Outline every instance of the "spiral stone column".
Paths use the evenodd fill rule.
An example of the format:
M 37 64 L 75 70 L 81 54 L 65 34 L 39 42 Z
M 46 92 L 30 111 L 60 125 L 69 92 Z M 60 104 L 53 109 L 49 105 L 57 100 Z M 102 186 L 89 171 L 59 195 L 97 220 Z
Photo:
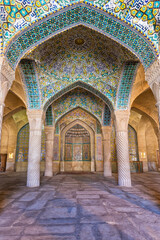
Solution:
M 103 141 L 103 150 L 104 166 L 104 177 L 107 177 L 112 176 L 111 159 L 111 149 L 110 142 L 112 127 L 110 126 L 104 126 L 102 127 Z
M 54 133 L 54 127 L 46 126 L 45 129 L 45 148 L 46 146 L 45 153 L 45 173 L 44 175 L 48 177 L 52 177 L 53 175 L 53 155 Z
M 40 169 L 41 151 L 41 147 L 42 127 L 42 121 L 43 111 L 41 110 L 28 110 L 27 112 L 29 123 L 29 127 L 30 131 L 29 134 L 29 144 L 28 161 L 27 180 L 27 186 L 30 187 L 36 187 L 40 186 Z
M 116 146 L 117 150 L 118 168 L 118 183 L 120 186 L 131 187 L 131 177 L 130 168 L 129 155 L 128 136 L 128 127 L 129 115 L 129 111 L 127 110 L 119 110 L 115 111 L 115 118 L 116 136 Z

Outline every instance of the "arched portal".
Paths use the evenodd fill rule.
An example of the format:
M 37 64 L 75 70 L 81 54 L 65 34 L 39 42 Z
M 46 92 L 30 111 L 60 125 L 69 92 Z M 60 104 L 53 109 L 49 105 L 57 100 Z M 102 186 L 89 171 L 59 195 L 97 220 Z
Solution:
M 90 135 L 88 131 L 81 125 L 80 124 L 76 124 L 68 130 L 65 134 L 64 153 L 63 157 L 64 159 L 64 171 L 66 170 L 75 171 L 90 171 L 91 169 L 91 163 L 90 144 Z
M 84 122 L 80 120 L 75 120 L 66 126 L 61 132 L 61 156 L 60 171 L 63 172 L 77 172 L 75 171 L 82 172 L 91 172 L 95 171 L 95 134 L 92 128 L 89 126 Z
M 129 49 L 136 54 L 143 64 L 146 69 L 156 58 L 156 49 L 152 45 L 147 37 L 143 38 L 143 35 L 135 28 L 130 28 L 128 23 L 121 21 L 119 17 L 115 18 L 111 12 L 111 15 L 106 12 L 100 12 L 95 8 L 82 3 L 78 5 L 73 4 L 73 6 L 66 7 L 55 14 L 49 14 L 49 16 L 45 18 L 41 17 L 40 21 L 35 21 L 35 23 L 30 26 L 23 31 L 12 38 L 5 47 L 5 54 L 10 64 L 15 69 L 19 61 L 28 51 L 41 43 L 52 37 L 58 33 L 71 28 L 74 26 L 82 25 L 87 26 L 100 32 L 114 40 L 118 42 L 123 46 Z M 140 45 L 144 52 L 139 47 Z

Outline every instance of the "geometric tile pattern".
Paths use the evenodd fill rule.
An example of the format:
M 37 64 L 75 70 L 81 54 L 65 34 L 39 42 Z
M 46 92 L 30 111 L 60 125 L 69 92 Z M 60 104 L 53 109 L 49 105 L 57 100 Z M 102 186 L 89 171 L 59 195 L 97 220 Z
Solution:
M 31 48 L 37 44 L 41 43 L 48 38 L 60 32 L 64 31 L 64 29 L 71 27 L 76 24 L 76 25 L 81 24 L 89 26 L 92 28 L 97 30 L 110 37 L 129 49 L 136 54 L 143 64 L 145 68 L 149 67 L 152 62 L 156 59 L 156 53 L 154 50 L 154 46 L 152 46 L 150 41 L 143 37 L 143 35 L 135 29 L 130 27 L 126 24 L 119 21 L 113 16 L 105 13 L 101 11 L 101 12 L 90 6 L 84 6 L 82 3 L 81 5 L 73 6 L 57 13 L 57 15 L 50 15 L 47 19 L 43 18 L 43 21 L 40 21 L 39 24 L 34 25 L 17 35 L 7 48 L 6 56 L 8 59 L 12 67 L 16 67 L 16 65 L 23 54 Z
M 101 126 L 101 125 L 97 120 L 96 129 L 97 134 L 101 134 L 102 133 Z
M 141 0 L 115 0 L 117 1 L 109 0 L 94 0 L 96 1 L 87 0 L 82 3 L 88 4 L 95 8 L 99 8 L 101 12 L 102 11 L 106 11 L 110 14 L 122 20 L 124 24 L 127 23 L 133 27 L 134 26 L 141 31 L 142 34 L 146 34 L 156 46 L 158 51 L 158 32 L 160 33 L 159 27 L 158 23 L 160 19 L 160 12 L 159 1 Z M 11 0 L 0 0 L 0 16 L 2 23 L 3 38 L 4 46 L 14 35 L 14 34 L 18 32 L 28 26 L 35 21 L 40 20 L 44 18 L 52 13 L 54 13 L 67 6 L 80 2 L 76 0 L 34 0 L 36 1 L 28 0 L 17 0 L 19 1 Z
M 105 105 L 104 112 L 103 121 L 103 125 L 106 126 L 110 126 L 111 120 L 111 112 L 107 105 Z
M 41 103 L 41 99 L 39 89 L 38 82 L 36 78 L 36 74 L 35 70 L 34 61 L 30 60 L 24 60 L 22 59 L 20 63 L 20 68 L 22 76 L 22 78 L 25 84 L 24 84 L 25 86 L 28 99 L 28 108 L 31 109 L 40 109 Z
M 117 96 L 117 109 L 127 109 L 129 104 L 129 98 L 132 85 L 134 81 L 134 76 L 135 78 L 136 71 L 138 64 L 137 62 L 129 62 L 125 64 L 121 80 L 119 84 L 119 88 Z
M 150 1 L 146 0 L 144 5 L 136 4 L 132 7 L 130 13 L 134 18 L 133 23 L 137 24 L 141 24 L 142 21 L 143 25 L 144 25 L 145 22 L 145 26 L 150 25 L 150 29 L 149 27 L 147 30 L 148 35 L 154 35 L 154 33 L 156 33 L 160 32 L 160 26 L 158 23 L 160 19 L 160 1 Z
M 5 5 L 4 10 L 8 13 L 6 18 L 6 22 L 5 20 L 2 25 L 4 29 L 11 33 L 13 33 L 15 32 L 15 28 L 14 24 L 16 21 L 16 19 L 23 19 L 23 21 L 31 22 L 31 19 L 30 14 L 32 11 L 32 7 L 29 5 L 25 6 L 20 3 L 20 2 L 12 0 L 3 0 L 5 1 L 1 0 L 0 3 L 1 8 L 3 5 L 3 4 Z M 2 14 L 1 17 L 3 18 Z
M 46 112 L 46 116 L 45 123 L 47 126 L 52 126 L 53 124 L 53 119 L 52 106 L 50 105 L 47 110 Z

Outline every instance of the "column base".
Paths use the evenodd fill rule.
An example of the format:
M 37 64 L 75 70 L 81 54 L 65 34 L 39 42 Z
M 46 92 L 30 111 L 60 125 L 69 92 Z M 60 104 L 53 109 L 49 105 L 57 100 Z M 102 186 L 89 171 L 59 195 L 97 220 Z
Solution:
M 91 161 L 91 172 L 95 172 L 95 165 L 94 161 Z
M 48 177 L 52 177 L 53 176 L 53 172 L 45 171 L 44 176 Z
M 112 173 L 111 172 L 107 172 L 105 173 L 104 171 L 104 177 L 111 177 L 112 175 Z
M 27 183 L 27 187 L 39 187 L 40 185 L 40 181 L 34 181 L 36 182 L 30 181 L 28 182 Z
M 120 180 L 119 178 L 118 183 L 118 185 L 121 186 L 128 187 L 132 187 L 130 178 L 129 180 Z

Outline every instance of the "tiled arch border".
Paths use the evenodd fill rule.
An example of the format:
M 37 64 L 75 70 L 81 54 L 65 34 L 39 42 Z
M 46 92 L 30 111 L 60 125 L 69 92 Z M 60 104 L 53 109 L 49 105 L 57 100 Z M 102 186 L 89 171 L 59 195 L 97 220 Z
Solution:
M 24 85 L 27 97 L 27 105 L 29 109 L 40 109 L 41 107 L 41 93 L 40 89 L 36 70 L 35 61 L 28 59 L 22 59 L 19 65 L 20 74 Z
M 62 119 L 70 113 L 75 110 L 80 109 L 93 117 L 97 122 L 98 125 L 99 123 L 100 128 L 104 125 L 103 124 L 103 121 L 100 121 L 94 114 L 82 107 L 78 107 L 80 106 L 76 107 L 72 109 L 69 110 L 62 115 L 54 122 L 56 131 L 56 134 L 59 134 L 59 123 L 61 120 Z M 100 134 L 101 132 L 101 128 L 100 130 Z M 97 133 L 99 133 L 98 130 Z M 75 121 L 74 119 L 73 121 Z
M 92 116 L 103 126 L 103 125 L 108 126 L 110 126 L 111 120 L 111 113 L 109 108 L 108 105 L 105 105 L 106 110 L 107 108 L 106 114 L 108 115 L 107 118 L 108 116 L 106 123 L 107 124 L 104 124 L 103 117 L 104 113 L 103 114 L 102 112 L 102 116 L 101 120 L 95 113 L 93 113 L 87 109 L 86 109 L 83 107 L 79 105 L 74 106 L 76 107 L 71 108 L 67 111 L 60 115 L 59 116 L 56 120 L 57 121 L 54 121 L 55 124 L 62 118 L 70 112 L 72 112 L 74 110 L 79 109 L 77 108 L 81 109 L 86 112 Z M 103 108 L 103 113 L 104 111 L 104 110 Z
M 94 118 L 95 118 L 95 119 L 102 127 L 103 123 L 101 118 L 101 120 L 94 114 L 90 111 L 85 109 L 85 108 L 81 106 L 77 106 L 73 108 L 68 110 L 69 111 L 64 112 L 63 114 L 58 117 L 54 123 L 56 125 L 58 123 L 60 123 L 58 122 L 68 114 L 75 110 L 80 109 L 90 115 Z
M 127 48 L 132 52 L 139 58 L 143 65 L 145 69 L 149 67 L 155 60 L 158 55 L 156 48 L 150 39 L 135 27 L 115 16 L 115 15 L 97 7 L 92 6 L 92 4 L 82 3 L 78 3 L 63 8 L 48 15 L 47 17 L 43 17 L 39 20 L 27 27 L 19 33 L 14 36 L 8 44 L 5 49 L 5 55 L 7 58 L 11 67 L 15 69 L 18 63 L 25 53 L 57 34 L 78 25 L 83 25 L 93 29 L 99 32 L 116 41 L 122 45 Z
M 75 82 L 71 84 L 65 88 L 61 90 L 53 96 L 47 100 L 46 101 L 44 104 L 44 108 L 45 112 L 49 106 L 50 105 L 55 101 L 66 93 L 70 91 L 75 88 L 80 87 L 84 89 L 85 89 L 93 94 L 94 94 L 100 98 L 100 99 L 104 101 L 104 102 L 108 107 L 111 112 L 114 110 L 114 107 L 112 103 L 106 96 L 96 89 L 90 85 L 85 83 L 81 81 L 76 81 L 78 82 Z

